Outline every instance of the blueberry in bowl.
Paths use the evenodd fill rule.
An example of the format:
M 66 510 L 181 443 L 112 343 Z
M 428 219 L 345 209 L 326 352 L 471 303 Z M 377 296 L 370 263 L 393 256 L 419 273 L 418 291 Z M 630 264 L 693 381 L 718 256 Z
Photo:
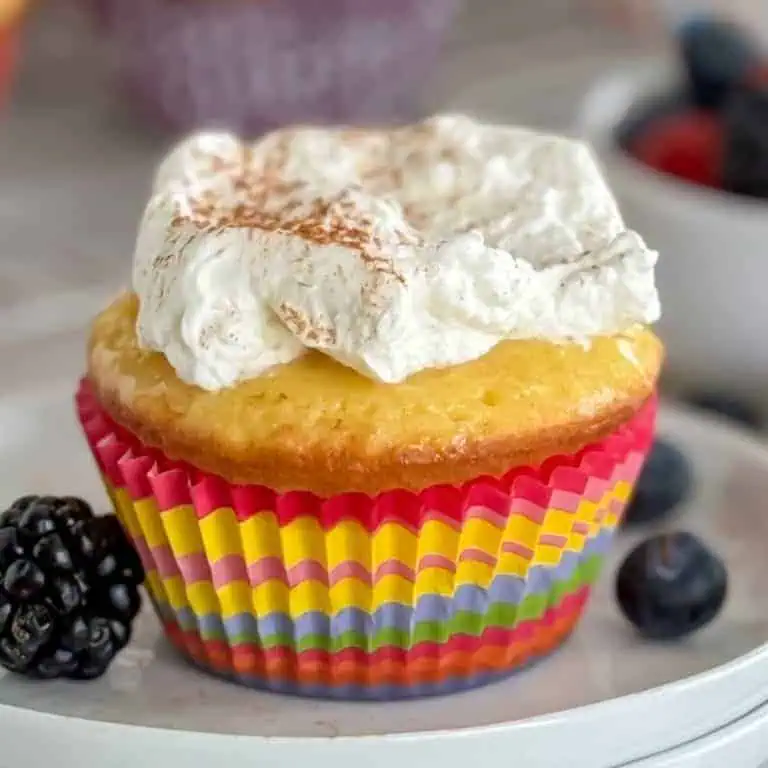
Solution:
M 97 517 L 84 501 L 71 497 L 27 496 L 17 500 L 0 515 L 0 665 L 12 672 L 35 678 L 94 679 L 104 674 L 117 654 L 130 641 L 132 624 L 142 605 L 139 588 L 145 577 L 140 560 L 114 516 Z
M 760 62 L 762 55 L 758 45 L 742 27 L 719 18 L 702 16 L 691 19 L 680 28 L 678 35 L 681 56 L 688 79 L 692 96 L 698 106 L 716 109 L 723 106 L 735 87 L 746 79 L 753 68 Z
M 642 636 L 658 640 L 671 640 L 685 637 L 709 624 L 719 613 L 726 599 L 728 578 L 724 563 L 695 536 L 687 532 L 673 532 L 647 539 L 630 552 L 619 569 L 616 580 L 616 595 L 620 609 Z

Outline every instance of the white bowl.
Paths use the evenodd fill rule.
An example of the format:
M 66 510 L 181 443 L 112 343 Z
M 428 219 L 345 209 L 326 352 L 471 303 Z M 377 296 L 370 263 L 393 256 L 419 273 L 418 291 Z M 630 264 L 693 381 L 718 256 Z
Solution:
M 637 100 L 672 90 L 679 82 L 673 66 L 657 61 L 635 63 L 603 77 L 588 94 L 579 117 L 579 132 L 595 146 L 627 220 L 661 255 L 657 275 L 664 313 L 659 329 L 668 349 L 667 378 L 672 387 L 727 390 L 768 410 L 768 201 L 755 201 L 692 185 L 657 172 L 632 159 L 615 142 L 616 128 Z

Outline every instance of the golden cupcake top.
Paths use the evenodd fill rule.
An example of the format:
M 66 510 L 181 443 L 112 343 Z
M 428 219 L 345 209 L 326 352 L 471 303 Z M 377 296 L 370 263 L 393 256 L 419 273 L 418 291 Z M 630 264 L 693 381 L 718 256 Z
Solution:
M 278 489 L 309 489 L 322 495 L 354 490 L 373 493 L 389 488 L 418 489 L 440 483 L 458 483 L 481 474 L 500 475 L 513 466 L 536 464 L 553 454 L 570 453 L 608 434 L 628 419 L 653 392 L 662 356 L 661 344 L 652 333 L 638 325 L 617 336 L 596 338 L 590 345 L 556 344 L 535 339 L 501 342 L 481 358 L 456 366 L 425 370 L 396 385 L 374 381 L 314 350 L 292 362 L 226 389 L 208 391 L 180 379 L 162 354 L 142 347 L 136 336 L 137 298 L 127 293 L 106 310 L 94 323 L 89 352 L 89 374 L 99 398 L 110 414 L 147 444 L 233 482 L 265 484 Z

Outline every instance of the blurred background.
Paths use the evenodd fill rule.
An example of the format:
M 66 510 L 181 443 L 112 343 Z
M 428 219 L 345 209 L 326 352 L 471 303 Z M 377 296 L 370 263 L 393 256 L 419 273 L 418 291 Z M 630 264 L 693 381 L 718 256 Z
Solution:
M 629 220 L 662 255 L 659 277 L 665 311 L 662 332 L 669 344 L 668 387 L 757 425 L 768 409 L 768 345 L 760 341 L 760 330 L 768 324 L 765 284 L 768 235 L 768 67 L 763 67 L 761 42 L 768 39 L 768 2 L 757 0 L 561 0 L 185 0 L 0 0 L 0 76 L 6 101 L 0 121 L 0 335 L 4 386 L 81 372 L 82 327 L 110 295 L 128 282 L 136 227 L 154 165 L 175 139 L 194 128 L 223 125 L 254 135 L 294 120 L 360 122 L 401 120 L 438 110 L 467 111 L 485 119 L 526 124 L 583 136 L 594 143 Z M 708 12 L 721 13 L 741 26 L 691 24 Z

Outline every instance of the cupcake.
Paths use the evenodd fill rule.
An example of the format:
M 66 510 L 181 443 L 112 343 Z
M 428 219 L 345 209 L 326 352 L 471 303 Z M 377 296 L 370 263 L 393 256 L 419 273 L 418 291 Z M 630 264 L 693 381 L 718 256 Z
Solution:
M 27 0 L 0 0 L 0 104 L 6 99 L 11 87 L 16 64 L 19 33 L 22 20 L 27 7 Z
M 248 145 L 225 133 L 194 136 L 176 148 L 161 166 L 141 225 L 134 260 L 133 287 L 95 319 L 77 402 L 79 418 L 117 513 L 141 555 L 154 608 L 170 641 L 197 666 L 254 687 L 313 696 L 383 700 L 456 691 L 507 675 L 559 646 L 577 623 L 652 441 L 662 346 L 649 328 L 660 312 L 653 273 L 657 255 L 627 228 L 588 148 L 579 142 L 514 128 L 480 124 L 462 116 L 440 116 L 412 126 L 389 130 L 293 128 Z
M 457 9 L 460 0 L 266 0 L 92 0 L 100 26 L 115 47 L 121 77 L 134 101 L 150 116 L 175 131 L 221 126 L 253 135 L 297 121 L 328 122 L 390 121 L 412 117 L 415 103 Z

